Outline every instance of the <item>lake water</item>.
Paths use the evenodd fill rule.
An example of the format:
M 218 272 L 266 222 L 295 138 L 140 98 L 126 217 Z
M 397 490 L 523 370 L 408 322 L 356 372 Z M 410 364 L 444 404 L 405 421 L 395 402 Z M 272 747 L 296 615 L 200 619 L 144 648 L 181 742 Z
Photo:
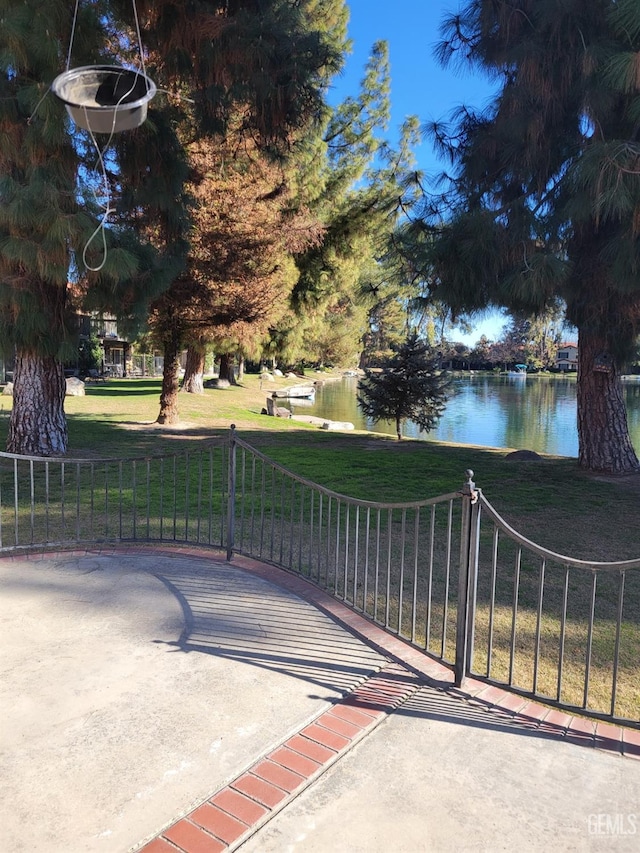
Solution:
M 576 417 L 576 378 L 533 376 L 485 376 L 472 374 L 454 379 L 447 407 L 436 428 L 426 435 L 413 423 L 405 423 L 403 436 L 501 448 L 527 449 L 562 456 L 578 456 L 578 444 Z M 358 378 L 351 377 L 319 387 L 312 405 L 307 401 L 288 401 L 294 414 L 306 414 L 353 423 L 356 429 L 380 432 L 395 435 L 395 425 L 366 419 L 358 406 L 356 396 Z M 640 452 L 640 379 L 623 382 L 631 435 L 636 451 Z

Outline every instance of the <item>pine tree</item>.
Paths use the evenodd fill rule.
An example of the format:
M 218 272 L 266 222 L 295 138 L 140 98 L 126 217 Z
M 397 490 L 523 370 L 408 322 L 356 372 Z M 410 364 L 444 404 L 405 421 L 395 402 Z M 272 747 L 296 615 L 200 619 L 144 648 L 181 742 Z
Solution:
M 7 449 L 15 453 L 47 455 L 65 454 L 68 441 L 64 405 L 65 387 L 63 363 L 76 354 L 78 326 L 75 314 L 80 310 L 115 310 L 128 320 L 139 319 L 146 309 L 147 299 L 166 285 L 169 264 L 161 263 L 143 235 L 142 244 L 131 220 L 131 208 L 124 210 L 118 185 L 117 162 L 109 151 L 106 155 L 107 179 L 119 211 L 105 233 L 107 256 L 103 258 L 101 240 L 89 242 L 103 214 L 94 200 L 96 151 L 85 132 L 77 132 L 60 101 L 49 91 L 50 83 L 65 68 L 65 57 L 73 67 L 117 60 L 127 49 L 126 26 L 117 18 L 115 2 L 80 3 L 73 33 L 73 7 L 60 0 L 14 2 L 0 0 L 0 120 L 3 130 L 0 139 L 0 339 L 7 355 L 15 353 L 14 403 L 10 421 Z M 90 266 L 103 266 L 99 273 L 89 272 L 84 265 L 85 248 Z
M 341 66 L 346 20 L 344 0 L 304 0 L 294 3 L 289 0 L 241 0 L 213 2 L 177 0 L 140 1 L 144 41 L 148 45 L 160 80 L 167 89 L 179 95 L 186 91 L 193 105 L 180 126 L 181 141 L 188 150 L 196 144 L 210 144 L 212 174 L 233 147 L 240 151 L 248 141 L 254 150 L 286 162 L 297 142 L 324 112 L 323 97 L 328 80 Z M 152 320 L 165 349 L 165 364 L 158 422 L 169 423 L 178 419 L 178 352 L 191 336 L 202 336 L 206 327 L 235 323 L 252 323 L 257 319 L 255 300 L 243 299 L 241 283 L 229 272 L 226 297 L 221 293 L 226 281 L 217 274 L 213 277 L 219 288 L 216 311 L 212 311 L 211 292 L 193 266 L 199 249 L 192 250 L 188 267 L 154 306 Z M 254 241 L 254 262 L 260 264 L 260 246 Z M 207 242 L 206 225 L 200 221 L 201 239 Z M 222 257 L 225 253 L 224 243 L 216 248 Z M 229 311 L 233 302 L 235 313 Z
M 402 439 L 402 425 L 407 420 L 413 421 L 424 431 L 430 431 L 444 410 L 447 399 L 448 377 L 439 367 L 439 356 L 424 342 L 412 333 L 401 346 L 395 347 L 395 354 L 384 364 L 381 372 L 367 370 L 358 387 L 358 401 L 365 415 L 375 420 L 394 421 L 398 440 Z
M 637 58 L 640 47 L 640 2 L 636 0 L 591 0 L 587 3 L 473 0 L 445 21 L 440 54 L 444 61 L 460 59 L 493 75 L 501 85 L 495 99 L 484 112 L 459 109 L 450 127 L 435 122 L 430 133 L 452 165 L 451 189 L 430 218 L 438 237 L 431 258 L 437 290 L 457 311 L 497 305 L 528 313 L 539 312 L 559 298 L 566 302 L 568 319 L 579 331 L 578 409 L 579 461 L 584 468 L 615 473 L 638 471 L 640 465 L 630 439 L 619 375 L 640 330 L 640 184 L 638 180 L 640 99 L 637 83 Z

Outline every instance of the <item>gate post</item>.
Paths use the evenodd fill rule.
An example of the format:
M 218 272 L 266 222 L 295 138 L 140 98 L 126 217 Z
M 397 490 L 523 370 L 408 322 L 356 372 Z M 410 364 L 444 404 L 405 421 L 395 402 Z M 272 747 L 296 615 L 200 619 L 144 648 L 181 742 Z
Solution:
M 227 510 L 227 546 L 226 553 L 227 561 L 231 561 L 235 542 L 235 509 L 236 487 L 236 453 L 235 424 L 231 424 L 230 429 L 228 469 L 228 487 Z
M 478 499 L 479 494 L 473 481 L 473 471 L 469 469 L 466 473 L 467 479 L 461 490 L 462 506 L 460 559 L 458 586 L 455 661 L 455 686 L 461 687 L 470 668 L 473 654 L 479 539 L 479 528 L 480 516 Z

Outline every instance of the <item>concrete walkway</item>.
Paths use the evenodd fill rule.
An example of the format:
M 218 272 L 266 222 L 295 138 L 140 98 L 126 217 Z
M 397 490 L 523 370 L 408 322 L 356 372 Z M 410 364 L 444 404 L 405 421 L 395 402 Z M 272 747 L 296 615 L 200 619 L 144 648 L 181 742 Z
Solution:
M 245 853 L 336 851 L 372 853 L 471 850 L 638 850 L 640 840 L 640 732 L 597 726 L 472 681 L 456 692 L 447 670 L 374 626 L 308 584 L 279 570 L 239 558 L 231 566 L 212 553 L 137 548 L 1 559 L 0 802 L 0 850 L 4 853 L 126 853 L 193 853 L 240 849 Z

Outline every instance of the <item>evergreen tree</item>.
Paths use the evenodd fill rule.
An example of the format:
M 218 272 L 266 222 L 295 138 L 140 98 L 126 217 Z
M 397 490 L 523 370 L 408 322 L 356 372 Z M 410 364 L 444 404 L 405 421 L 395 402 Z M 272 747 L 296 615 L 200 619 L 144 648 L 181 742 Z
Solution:
M 435 122 L 430 133 L 452 164 L 451 189 L 430 218 L 438 238 L 431 256 L 437 293 L 457 310 L 472 310 L 497 305 L 532 314 L 561 297 L 567 305 L 567 317 L 579 333 L 578 408 L 579 460 L 583 468 L 619 473 L 637 471 L 640 466 L 629 435 L 619 373 L 637 338 L 640 320 L 640 183 L 638 179 L 640 97 L 637 84 L 637 59 L 640 49 L 640 2 L 636 0 L 592 0 L 585 2 L 522 0 L 472 0 L 445 21 L 440 55 L 446 63 L 458 58 L 486 71 L 500 81 L 500 91 L 484 113 L 462 109 L 454 116 L 452 128 Z
M 413 421 L 424 431 L 430 431 L 444 410 L 447 399 L 448 377 L 439 367 L 439 355 L 413 333 L 396 350 L 395 354 L 386 362 L 381 372 L 367 370 L 358 387 L 358 401 L 365 415 L 376 420 L 394 421 L 398 440 L 402 439 L 402 425 L 407 420 Z
M 5 350 L 15 351 L 14 404 L 10 421 L 7 449 L 16 453 L 50 455 L 66 453 L 68 440 L 64 406 L 65 384 L 62 364 L 76 354 L 78 324 L 75 315 L 78 311 L 101 310 L 120 314 L 124 320 L 141 319 L 149 300 L 167 284 L 169 267 L 131 222 L 131 208 L 124 210 L 117 161 L 112 150 L 105 154 L 105 175 L 117 212 L 104 233 L 107 249 L 105 258 L 101 240 L 90 240 L 103 214 L 94 196 L 104 189 L 95 176 L 96 151 L 87 134 L 76 129 L 59 100 L 49 93 L 50 82 L 63 70 L 66 56 L 74 66 L 90 65 L 127 56 L 132 42 L 112 2 L 80 3 L 73 33 L 73 8 L 58 0 L 14 2 L 0 0 L 0 119 L 3 129 L 0 139 L 0 339 Z M 84 268 L 85 256 L 91 266 L 102 268 L 97 273 Z M 155 176 L 145 160 L 144 169 L 149 181 Z
M 144 42 L 148 44 L 163 86 L 179 95 L 186 89 L 194 105 L 180 124 L 180 136 L 193 164 L 193 146 L 209 144 L 211 176 L 218 168 L 218 179 L 229 173 L 232 184 L 240 172 L 232 163 L 231 147 L 241 152 L 246 144 L 252 148 L 251 155 L 268 154 L 281 162 L 289 159 L 298 142 L 324 113 L 323 98 L 328 80 L 341 66 L 346 20 L 344 0 L 262 0 L 237 0 L 233 1 L 141 0 Z M 197 223 L 200 245 L 191 251 L 188 267 L 154 306 L 152 319 L 165 350 L 165 364 L 158 422 L 169 423 L 178 419 L 178 350 L 192 337 L 199 337 L 207 327 L 226 325 L 233 337 L 232 323 L 253 323 L 266 312 L 256 312 L 256 300 L 241 290 L 250 262 L 262 266 L 260 239 L 254 239 L 252 250 L 242 249 L 246 274 L 235 281 L 231 270 L 223 271 L 224 261 L 233 255 L 212 235 L 206 235 L 206 223 Z M 210 261 L 219 255 L 212 283 L 218 287 L 213 306 L 210 291 L 200 272 L 207 262 L 200 258 L 199 273 L 192 263 L 207 242 Z M 194 171 L 206 173 L 199 161 Z M 271 187 L 276 202 L 278 188 Z M 265 291 L 262 307 L 269 296 Z

